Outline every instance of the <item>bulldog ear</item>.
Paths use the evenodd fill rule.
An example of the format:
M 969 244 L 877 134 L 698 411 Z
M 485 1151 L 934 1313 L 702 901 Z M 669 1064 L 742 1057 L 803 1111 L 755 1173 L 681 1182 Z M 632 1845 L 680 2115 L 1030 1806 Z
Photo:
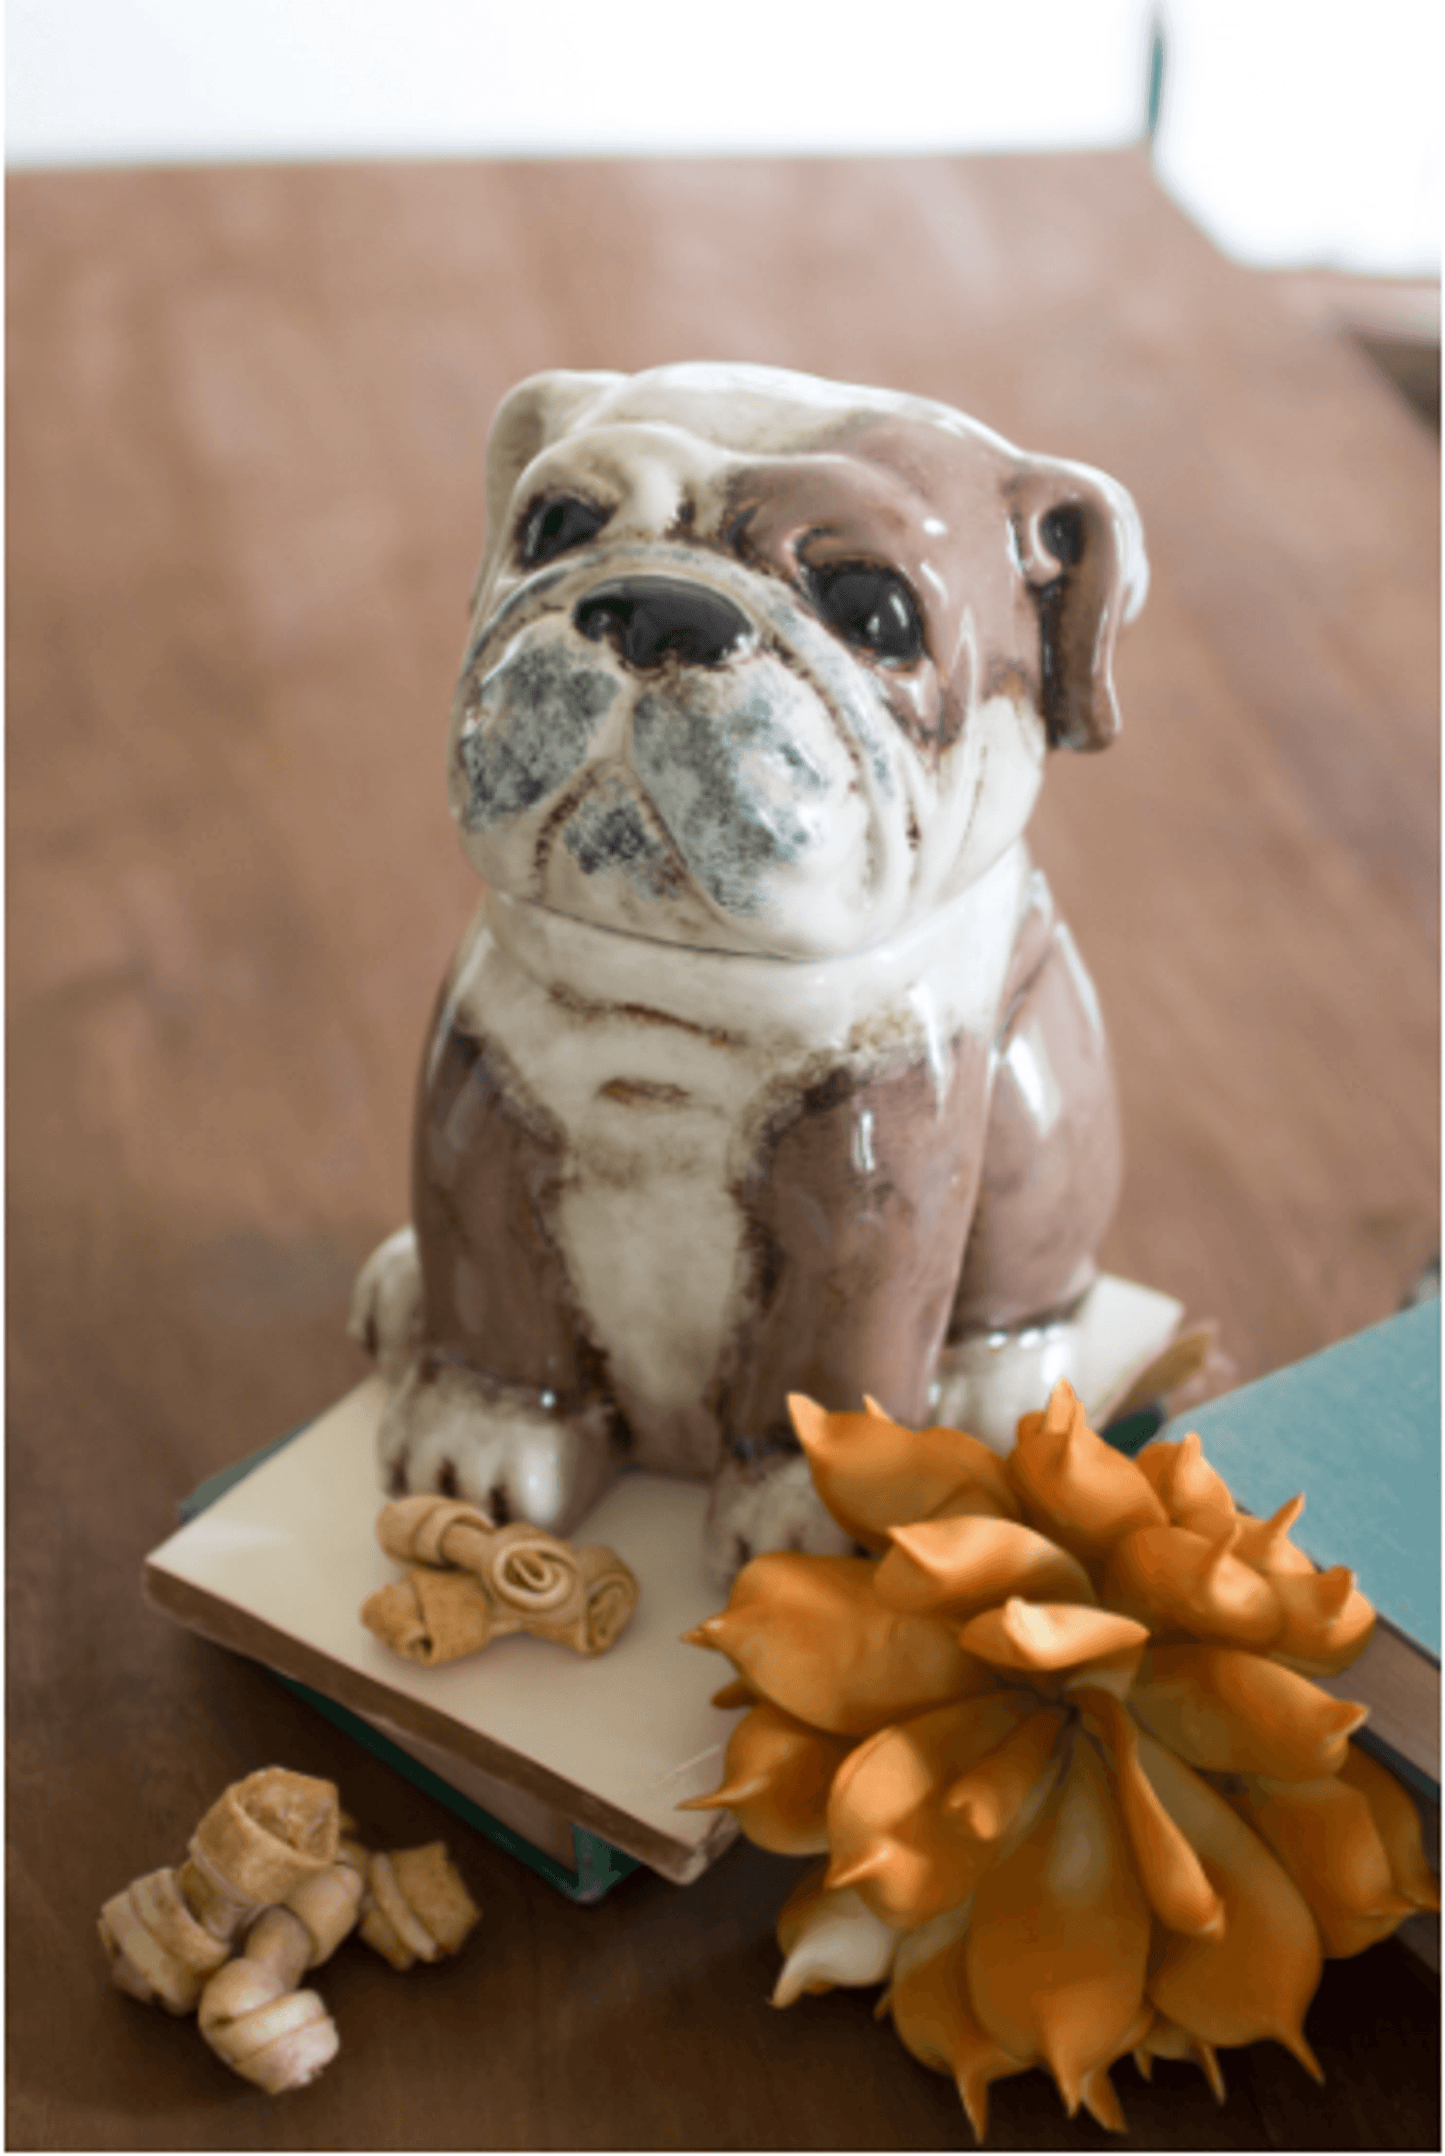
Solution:
M 1038 613 L 1042 706 L 1050 745 L 1093 750 L 1105 746 L 1119 730 L 1120 720 L 1111 671 L 1117 629 L 1138 614 L 1147 591 L 1148 569 L 1138 512 L 1127 490 L 1102 473 L 1066 462 L 1033 460 L 1010 487 L 1013 529 L 1020 567 L 1031 589 Z
M 505 535 L 508 511 L 519 478 L 539 452 L 568 431 L 588 409 L 627 378 L 619 373 L 556 370 L 529 377 L 509 391 L 495 414 L 488 438 L 485 494 L 487 535 L 484 555 L 472 593 L 473 606 Z

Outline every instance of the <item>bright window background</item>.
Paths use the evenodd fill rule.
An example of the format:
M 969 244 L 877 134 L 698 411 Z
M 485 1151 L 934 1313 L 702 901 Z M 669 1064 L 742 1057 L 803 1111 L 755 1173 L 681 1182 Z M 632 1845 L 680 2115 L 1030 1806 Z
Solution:
M 1422 277 L 1438 272 L 1441 0 L 1160 0 L 791 0 L 341 0 L 6 0 L 7 150 L 11 166 L 393 156 L 1044 150 L 1119 145 L 1144 132 L 1151 22 L 1162 21 L 1168 53 L 1156 157 L 1161 180 L 1220 244 L 1246 261 Z

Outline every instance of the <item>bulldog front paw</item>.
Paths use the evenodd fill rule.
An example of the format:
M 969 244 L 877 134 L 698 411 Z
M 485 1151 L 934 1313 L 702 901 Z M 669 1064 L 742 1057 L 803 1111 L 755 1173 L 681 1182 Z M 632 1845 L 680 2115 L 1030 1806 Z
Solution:
M 780 1452 L 756 1461 L 727 1460 L 714 1482 L 704 1529 L 704 1558 L 710 1575 L 720 1588 L 728 1587 L 739 1570 L 755 1556 L 769 1550 L 789 1550 L 817 1554 L 850 1554 L 855 1546 L 852 1539 L 828 1513 L 814 1487 L 806 1458 L 800 1453 Z
M 347 1333 L 375 1359 L 380 1374 L 393 1384 L 400 1383 L 414 1360 L 419 1347 L 422 1282 L 414 1227 L 406 1224 L 379 1245 L 364 1264 L 353 1286 Z
M 620 1465 L 604 1410 L 594 1408 L 566 1418 L 544 1402 L 547 1396 L 489 1384 L 474 1372 L 423 1352 L 404 1378 L 383 1416 L 378 1441 L 382 1485 L 391 1496 L 436 1492 L 465 1500 L 484 1509 L 498 1527 L 519 1519 L 564 1536 L 583 1518 L 613 1479 Z

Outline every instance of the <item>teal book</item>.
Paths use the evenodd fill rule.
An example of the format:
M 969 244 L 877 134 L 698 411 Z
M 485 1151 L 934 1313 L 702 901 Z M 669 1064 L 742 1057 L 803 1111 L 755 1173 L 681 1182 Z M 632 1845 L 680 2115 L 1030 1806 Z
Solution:
M 1178 1417 L 1160 1434 L 1173 1440 L 1197 1429 L 1206 1456 L 1227 1481 L 1239 1506 L 1263 1518 L 1303 1490 L 1307 1507 L 1291 1538 L 1321 1567 L 1347 1564 L 1379 1614 L 1376 1636 L 1360 1661 L 1328 1687 L 1372 1708 L 1362 1740 L 1404 1762 L 1418 1788 L 1422 1777 L 1438 1804 L 1441 1569 L 1441 1366 L 1440 1303 L 1426 1302 L 1316 1355 Z

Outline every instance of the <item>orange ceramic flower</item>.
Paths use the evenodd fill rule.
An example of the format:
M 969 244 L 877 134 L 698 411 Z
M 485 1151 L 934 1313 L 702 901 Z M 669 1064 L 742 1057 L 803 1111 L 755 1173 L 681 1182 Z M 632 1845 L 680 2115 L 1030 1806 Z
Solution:
M 1108 2068 L 1124 2054 L 1195 2059 L 1222 2098 L 1216 2048 L 1274 2036 L 1318 2076 L 1302 2025 L 1326 1955 L 1348 1955 L 1385 1936 L 1413 1909 L 1439 1907 L 1411 1802 L 1387 1772 L 1349 1742 L 1365 1710 L 1333 1699 L 1309 1680 L 1347 1668 L 1367 1644 L 1375 1614 L 1343 1567 L 1321 1574 L 1288 1538 L 1302 1499 L 1266 1523 L 1242 1517 L 1193 1435 L 1127 1459 L 1096 1436 L 1067 1383 L 1058 1385 L 1045 1412 L 1024 1417 L 1006 1461 L 957 1431 L 908 1431 L 877 1410 L 837 1416 L 795 1397 L 793 1419 L 824 1503 L 873 1558 L 764 1555 L 740 1573 L 727 1608 L 689 1637 L 729 1656 L 739 1676 L 719 1701 L 751 1706 L 729 1741 L 723 1786 L 696 1806 L 732 1808 L 748 1837 L 774 1852 L 827 1854 L 781 1911 L 778 2004 L 836 1985 L 883 1982 L 898 2035 L 919 2060 L 953 2075 L 976 2133 L 983 2136 L 989 2083 L 1038 2063 L 1051 2069 L 1071 2116 L 1081 2103 L 1106 2127 L 1124 2127 Z

